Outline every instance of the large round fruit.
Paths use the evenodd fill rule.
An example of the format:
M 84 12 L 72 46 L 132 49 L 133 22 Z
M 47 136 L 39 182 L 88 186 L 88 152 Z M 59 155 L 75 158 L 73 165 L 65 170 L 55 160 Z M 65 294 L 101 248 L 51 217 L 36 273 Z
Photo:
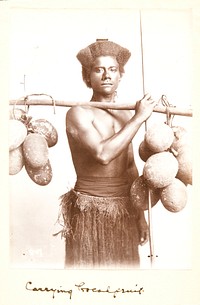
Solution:
M 142 141 L 139 146 L 139 155 L 141 159 L 145 162 L 146 162 L 149 157 L 155 153 L 151 151 L 148 146 L 146 142 L 144 141 Z
M 149 206 L 149 193 L 150 191 L 150 195 L 151 205 L 152 207 L 158 202 L 160 198 L 160 194 L 159 189 L 150 189 L 147 184 L 143 176 L 139 176 L 133 183 L 130 190 L 130 195 L 131 201 L 134 206 L 134 207 L 138 208 L 142 210 L 147 210 Z
M 22 110 L 24 109 L 18 108 L 16 108 L 12 107 L 14 108 L 10 109 L 9 114 L 9 119 L 13 119 L 17 120 L 24 121 L 24 120 L 26 117 L 26 111 Z
M 172 212 L 178 212 L 182 210 L 186 205 L 187 201 L 187 190 L 185 185 L 183 182 L 176 178 L 174 178 L 172 182 L 166 187 L 162 189 L 160 195 L 161 201 L 164 207 L 168 210 Z
M 167 125 L 163 123 L 158 123 L 149 127 L 145 134 L 145 140 L 150 150 L 156 153 L 157 152 L 162 152 L 168 149 L 171 145 L 174 139 L 174 134 L 172 129 Z
M 47 142 L 49 147 L 51 147 L 55 145 L 57 143 L 58 139 L 58 135 L 57 131 L 53 125 L 48 121 L 45 119 L 36 119 L 38 120 L 31 121 L 29 124 L 28 128 L 31 132 L 36 133 L 37 133 L 44 136 Z
M 25 168 L 29 176 L 32 180 L 33 181 L 37 184 L 43 186 L 47 185 L 51 182 L 53 174 L 52 173 L 52 169 L 49 159 L 46 164 L 43 166 L 39 168 L 34 168 L 27 164 L 25 164 Z
M 143 169 L 143 175 L 148 185 L 152 188 L 162 188 L 170 184 L 175 177 L 178 171 L 178 162 L 171 152 L 161 152 L 155 154 L 150 157 L 149 158 L 146 162 Z
M 41 135 L 39 134 L 29 133 L 23 143 L 23 153 L 25 161 L 25 163 L 29 165 L 34 168 L 42 167 L 43 166 L 47 163 L 49 154 L 48 151 L 48 147 L 46 139 Z
M 9 120 L 9 151 L 10 151 L 17 148 L 18 147 L 23 143 L 27 135 L 27 129 L 25 125 L 20 121 L 18 120 L 13 119 Z
M 187 185 L 188 184 L 192 185 L 192 152 L 190 147 L 188 146 L 181 146 L 183 147 L 179 148 L 178 154 L 176 158 L 177 158 L 179 167 L 178 169 L 177 178 L 181 180 L 183 183 Z
M 24 165 L 24 160 L 23 156 L 22 145 L 14 149 L 9 152 L 9 175 L 15 175 L 20 172 Z
M 187 131 L 184 127 L 180 126 L 173 126 L 172 129 L 174 133 L 174 139 L 172 144 L 172 148 L 176 151 L 178 152 L 184 146 L 190 145 L 189 144 L 189 136 Z

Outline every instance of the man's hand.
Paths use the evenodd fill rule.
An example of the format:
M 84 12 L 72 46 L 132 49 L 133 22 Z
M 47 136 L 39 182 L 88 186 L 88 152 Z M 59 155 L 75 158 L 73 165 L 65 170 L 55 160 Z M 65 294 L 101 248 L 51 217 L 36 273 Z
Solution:
M 140 244 L 141 246 L 145 245 L 148 241 L 149 231 L 147 223 L 145 218 L 144 213 L 142 210 L 141 212 L 139 212 L 138 224 L 139 234 L 139 238 Z
M 135 112 L 135 116 L 140 118 L 142 121 L 146 121 L 151 115 L 155 106 L 156 106 L 157 102 L 152 99 L 150 94 L 146 94 L 141 100 L 136 103 Z

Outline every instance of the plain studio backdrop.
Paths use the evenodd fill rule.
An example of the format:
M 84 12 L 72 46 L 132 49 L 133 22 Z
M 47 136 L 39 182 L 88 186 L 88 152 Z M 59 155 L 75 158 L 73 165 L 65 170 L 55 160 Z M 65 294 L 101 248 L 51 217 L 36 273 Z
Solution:
M 170 103 L 177 107 L 188 109 L 192 107 L 192 69 L 191 14 L 190 10 L 141 10 L 144 76 L 142 72 L 142 60 L 140 14 L 139 10 L 113 9 L 99 10 L 75 9 L 43 9 L 39 10 L 19 9 L 12 9 L 11 14 L 10 51 L 10 99 L 18 99 L 27 94 L 44 93 L 52 96 L 56 100 L 75 101 L 89 101 L 92 93 L 83 83 L 81 75 L 81 66 L 76 57 L 78 51 L 99 38 L 107 38 L 126 47 L 131 51 L 132 55 L 125 68 L 125 72 L 118 91 L 118 101 L 124 103 L 134 103 L 143 97 L 144 89 L 151 94 L 154 99 L 159 100 L 164 93 Z M 73 187 L 76 178 L 65 131 L 65 116 L 69 108 L 55 106 L 55 115 L 53 106 L 30 106 L 28 113 L 34 119 L 41 118 L 49 120 L 58 131 L 58 143 L 48 151 L 54 177 L 48 186 L 39 186 L 30 179 L 24 168 L 17 175 L 9 177 L 10 199 L 10 258 L 13 267 L 28 268 L 41 268 L 62 269 L 64 265 L 64 241 L 59 235 L 52 236 L 62 228 L 56 223 L 59 212 L 59 196 L 68 191 L 69 187 Z M 153 238 L 155 255 L 157 256 L 154 267 L 164 269 L 187 269 L 191 267 L 191 244 L 192 240 L 191 231 L 191 193 L 192 187 L 188 186 L 188 201 L 186 206 L 180 213 L 172 213 L 166 210 L 160 201 L 152 210 Z M 141 175 L 144 163 L 138 156 L 138 147 L 144 136 L 145 126 L 142 127 L 133 141 L 136 162 Z M 151 268 L 149 256 L 149 243 L 140 248 L 141 262 L 141 269 Z M 173 125 L 180 125 L 186 128 L 191 132 L 191 118 L 175 116 Z M 166 121 L 166 115 L 154 113 L 147 124 Z M 149 213 L 145 212 L 147 219 Z M 145 86 L 143 89 L 143 79 Z

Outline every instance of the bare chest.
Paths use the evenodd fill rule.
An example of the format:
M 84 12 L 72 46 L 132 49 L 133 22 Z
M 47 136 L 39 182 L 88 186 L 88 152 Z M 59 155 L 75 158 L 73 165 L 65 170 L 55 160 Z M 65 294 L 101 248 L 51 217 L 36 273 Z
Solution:
M 120 129 L 124 127 L 124 126 L 130 118 L 130 116 L 127 111 L 111 110 L 107 110 L 95 109 L 93 115 L 93 124 L 96 129 L 101 135 L 103 138 L 107 138 L 113 135 L 119 131 Z

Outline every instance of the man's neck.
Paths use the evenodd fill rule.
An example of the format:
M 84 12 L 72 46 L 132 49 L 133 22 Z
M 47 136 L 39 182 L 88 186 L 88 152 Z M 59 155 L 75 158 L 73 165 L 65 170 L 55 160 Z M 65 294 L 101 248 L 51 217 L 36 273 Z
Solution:
M 91 100 L 91 101 L 104 102 L 115 102 L 116 93 L 110 95 L 106 95 L 104 96 L 93 93 Z

